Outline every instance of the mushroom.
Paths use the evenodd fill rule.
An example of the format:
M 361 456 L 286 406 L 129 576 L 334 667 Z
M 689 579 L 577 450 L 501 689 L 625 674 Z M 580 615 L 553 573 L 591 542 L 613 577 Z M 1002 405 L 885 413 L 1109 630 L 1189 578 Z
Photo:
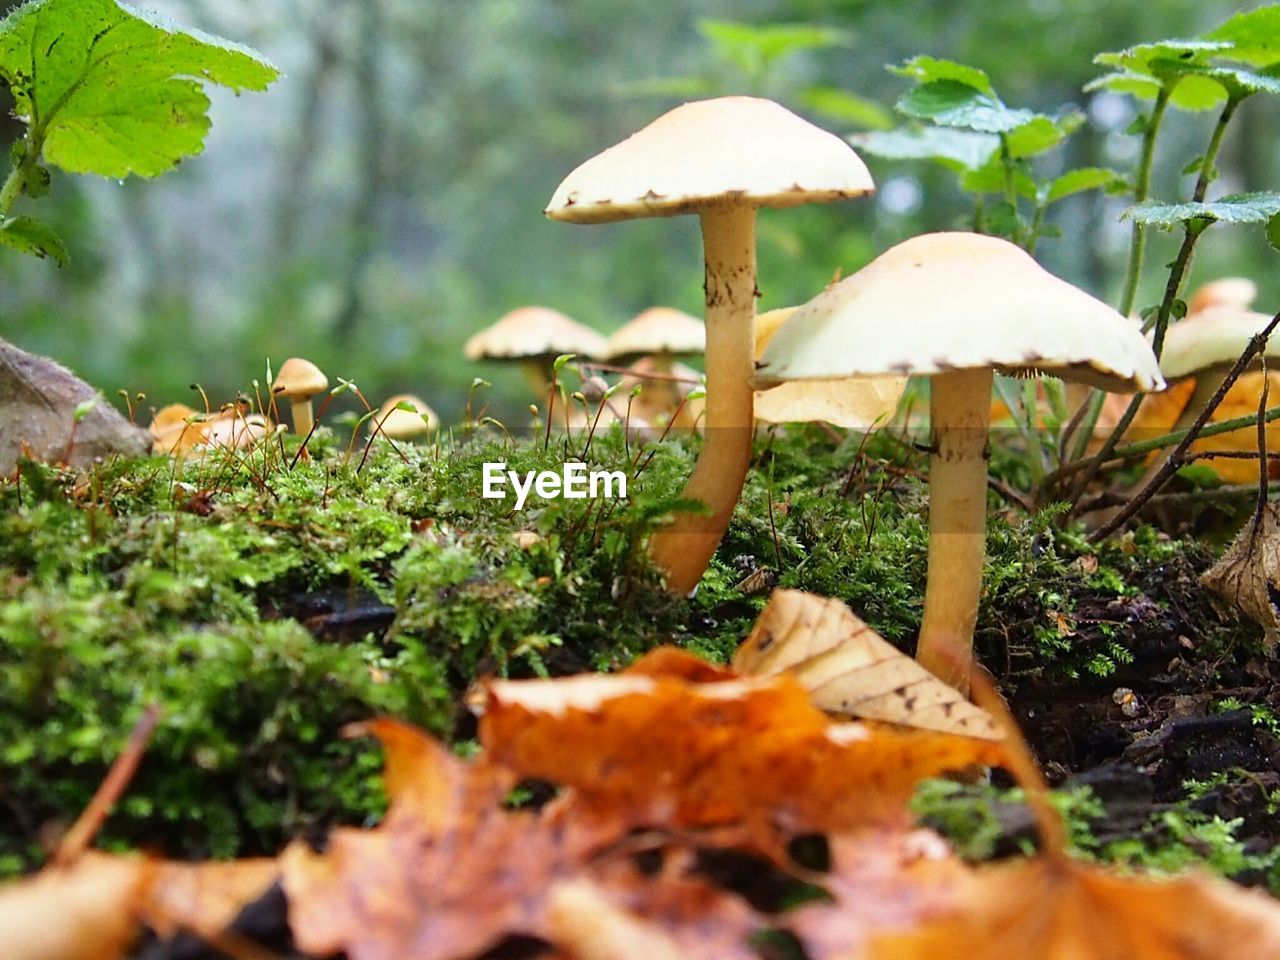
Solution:
M 1107 305 L 1042 269 L 1026 252 L 1005 240 L 969 233 L 938 233 L 920 236 L 897 245 L 842 282 L 833 285 L 801 308 L 780 328 L 762 356 L 759 385 L 856 375 L 919 374 L 931 377 L 930 423 L 931 438 L 928 576 L 917 658 L 937 675 L 965 691 L 985 553 L 986 461 L 993 372 L 1043 372 L 1120 392 L 1159 389 L 1163 384 L 1152 350 L 1135 325 Z
M 679 362 L 664 362 L 653 356 L 645 356 L 630 364 L 620 381 L 618 395 L 629 398 L 636 386 L 643 388 L 633 401 L 629 400 L 632 419 L 638 416 L 648 422 L 656 423 L 669 421 L 673 429 L 696 429 L 705 413 L 704 398 L 689 399 L 689 394 L 701 384 L 703 374 Z
M 857 377 L 784 383 L 755 394 L 755 416 L 758 421 L 777 424 L 819 421 L 846 428 L 865 431 L 881 424 L 895 413 L 907 383 L 906 376 L 885 376 L 881 377 Z M 797 307 L 785 307 L 766 312 L 755 319 L 755 355 L 758 360 L 779 329 L 796 313 Z
M 1194 314 L 1212 307 L 1233 307 L 1242 311 L 1248 309 L 1257 297 L 1257 286 L 1251 279 L 1240 277 L 1228 277 L 1208 282 L 1200 287 L 1188 301 L 1188 314 Z
M 644 357 L 651 358 L 644 368 L 647 399 L 643 393 L 644 407 L 659 415 L 669 414 L 678 407 L 682 396 L 679 382 L 669 378 L 673 372 L 677 357 L 702 355 L 705 351 L 706 330 L 702 321 L 681 311 L 667 307 L 652 307 L 643 311 L 611 335 L 607 342 L 604 358 L 615 363 L 634 363 Z
M 311 398 L 328 389 L 329 383 L 324 373 L 313 362 L 293 356 L 284 362 L 272 384 L 272 394 L 290 401 L 295 434 L 305 437 L 311 432 L 314 424 Z
M 439 418 L 431 408 L 421 399 L 410 394 L 399 394 L 388 399 L 379 409 L 375 416 L 375 433 L 380 433 L 391 439 L 409 441 L 438 429 Z M 411 406 L 412 410 L 404 409 L 404 405 Z
M 1191 426 L 1221 385 L 1225 375 L 1243 353 L 1251 339 L 1271 321 L 1271 315 L 1248 310 L 1240 305 L 1216 301 L 1215 305 L 1203 308 L 1169 327 L 1160 360 L 1161 372 L 1179 401 L 1177 417 L 1172 409 L 1164 421 L 1146 418 L 1160 432 L 1185 429 Z M 1224 397 L 1214 417 L 1221 417 L 1227 410 L 1242 408 L 1247 411 L 1256 410 L 1264 379 L 1272 375 L 1257 369 L 1264 359 L 1260 356 L 1251 370 L 1239 377 Z M 1250 427 L 1241 431 L 1194 443 L 1192 449 L 1235 447 L 1246 450 L 1256 449 L 1256 432 Z M 1256 464 L 1250 461 L 1228 462 L 1215 463 L 1214 469 L 1225 480 L 1243 482 L 1256 478 Z M 1270 337 L 1263 351 L 1266 362 L 1280 361 L 1280 343 Z M 1166 450 L 1149 468 L 1143 479 L 1159 467 L 1170 451 Z M 1269 440 L 1276 430 L 1268 425 Z
M 757 209 L 828 201 L 868 194 L 875 186 L 864 164 L 843 140 L 812 125 L 774 102 L 750 97 L 728 97 L 683 104 L 576 168 L 557 188 L 545 212 L 550 219 L 589 224 L 643 217 L 696 213 L 700 220 L 704 245 L 707 367 L 706 442 L 682 497 L 706 503 L 711 516 L 683 512 L 650 540 L 651 559 L 665 575 L 668 588 L 679 593 L 692 592 L 724 534 L 742 489 L 751 454 L 753 423 L 753 322 L 756 295 L 755 224 Z
M 606 348 L 606 338 L 596 331 L 572 319 L 558 310 L 541 306 L 526 306 L 510 311 L 493 324 L 472 336 L 464 346 L 464 355 L 471 360 L 520 361 L 534 395 L 544 400 L 550 387 L 553 364 L 558 356 L 569 354 L 592 358 L 602 356 Z

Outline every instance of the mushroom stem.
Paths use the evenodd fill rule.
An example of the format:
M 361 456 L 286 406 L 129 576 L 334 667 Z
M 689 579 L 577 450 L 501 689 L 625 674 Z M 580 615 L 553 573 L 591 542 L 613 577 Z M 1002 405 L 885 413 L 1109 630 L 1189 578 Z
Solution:
M 705 256 L 706 326 L 706 442 L 682 495 L 685 499 L 703 501 L 712 514 L 680 513 L 669 527 L 653 535 L 649 546 L 652 563 L 665 574 L 667 588 L 686 595 L 695 589 L 726 530 L 739 497 L 750 461 L 753 430 L 753 324 L 756 297 L 755 208 L 746 204 L 710 208 L 700 214 Z
M 291 410 L 295 434 L 302 437 L 306 437 L 311 432 L 313 424 L 313 415 L 311 398 L 300 398 L 291 400 Z
M 930 462 L 930 488 L 928 570 L 924 612 L 917 649 L 917 661 L 963 693 L 968 693 L 968 671 L 981 586 L 985 545 L 988 428 L 993 375 L 990 367 L 941 373 L 932 377 L 930 412 L 933 451 Z
M 551 382 L 552 370 L 552 361 L 541 357 L 523 359 L 521 363 L 521 368 L 530 389 L 541 404 L 547 404 Z

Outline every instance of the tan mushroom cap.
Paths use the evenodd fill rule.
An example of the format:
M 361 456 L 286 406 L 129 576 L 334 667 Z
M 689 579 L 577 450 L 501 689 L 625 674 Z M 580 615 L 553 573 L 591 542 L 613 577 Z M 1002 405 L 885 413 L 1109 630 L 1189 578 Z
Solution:
M 761 356 L 758 387 L 791 380 L 826 379 L 855 375 L 932 374 L 961 369 L 993 368 L 1008 373 L 1034 371 L 1084 382 L 1111 392 L 1151 391 L 1164 388 L 1154 355 L 1137 325 L 1094 297 L 1045 271 L 1024 250 L 1005 240 L 971 233 L 955 232 L 921 235 L 891 248 L 863 269 L 827 289 L 801 308 L 777 334 Z
M 1270 315 L 1229 306 L 1212 306 L 1189 315 L 1168 327 L 1160 361 L 1161 373 L 1170 380 L 1188 376 L 1211 368 L 1234 363 L 1242 354 L 1251 338 L 1271 321 Z M 1280 358 L 1280 342 L 1273 336 L 1267 341 L 1266 356 L 1272 360 Z
M 1245 311 L 1253 304 L 1258 292 L 1256 283 L 1248 278 L 1240 277 L 1226 277 L 1205 283 L 1192 296 L 1188 302 L 1188 312 L 1194 314 L 1212 307 L 1234 307 Z
M 527 359 L 571 354 L 594 358 L 604 355 L 607 340 L 603 335 L 554 309 L 541 306 L 526 306 L 510 311 L 489 327 L 472 336 L 463 347 L 467 359 Z
M 375 417 L 375 422 L 380 425 L 380 433 L 390 438 L 408 440 L 426 434 L 438 428 L 439 419 L 435 412 L 421 399 L 411 394 L 400 394 L 389 398 L 379 409 Z M 398 408 L 403 402 L 413 406 L 416 412 Z
M 693 355 L 705 353 L 706 333 L 704 323 L 699 319 L 681 311 L 670 307 L 653 307 L 645 310 L 608 337 L 604 358 L 611 360 L 627 357 L 656 354 L 681 355 Z
M 900 376 L 878 376 L 787 382 L 755 394 L 755 416 L 757 420 L 776 424 L 820 421 L 845 428 L 866 430 L 882 424 L 894 415 L 907 384 L 907 378 Z M 785 307 L 757 315 L 755 329 L 755 355 L 758 360 L 777 332 L 797 311 L 798 307 Z
M 578 166 L 557 188 L 545 212 L 551 219 L 579 223 L 600 223 L 639 217 L 680 215 L 727 202 L 777 208 L 863 195 L 875 189 L 867 167 L 844 140 L 809 123 L 777 103 L 759 98 L 734 96 L 687 103 L 664 114 L 633 135 Z
M 272 384 L 272 392 L 277 396 L 291 399 L 307 399 L 328 389 L 329 382 L 326 376 L 314 363 L 302 358 L 292 357 L 285 361 Z

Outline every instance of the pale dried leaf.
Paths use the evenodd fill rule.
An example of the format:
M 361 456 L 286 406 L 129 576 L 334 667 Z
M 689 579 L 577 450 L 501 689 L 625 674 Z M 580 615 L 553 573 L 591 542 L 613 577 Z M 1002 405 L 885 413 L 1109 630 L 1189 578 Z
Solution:
M 1201 583 L 1215 593 L 1233 613 L 1247 617 L 1262 626 L 1270 643 L 1280 640 L 1280 558 L 1280 507 L 1272 503 L 1265 506 L 1258 524 L 1250 523 L 1244 528 L 1217 563 L 1202 575 Z
M 792 590 L 777 590 L 749 635 L 736 653 L 733 666 L 743 674 L 765 676 L 787 673 L 808 690 L 815 705 L 828 712 L 966 736 L 998 740 L 1002 737 L 988 714 L 967 701 L 960 693 L 882 638 L 839 601 Z

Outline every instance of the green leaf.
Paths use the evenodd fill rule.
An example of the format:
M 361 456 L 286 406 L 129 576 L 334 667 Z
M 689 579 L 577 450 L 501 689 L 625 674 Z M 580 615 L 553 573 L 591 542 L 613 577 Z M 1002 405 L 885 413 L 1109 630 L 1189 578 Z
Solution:
M 1280 212 L 1280 192 L 1254 192 L 1230 195 L 1211 202 L 1169 204 L 1156 201 L 1146 201 L 1129 207 L 1121 216 L 1140 224 L 1167 227 L 1194 221 L 1221 222 L 1234 224 L 1269 221 Z
M 61 266 L 65 266 L 69 260 L 68 252 L 63 242 L 49 226 L 33 218 L 25 216 L 10 217 L 0 223 L 0 243 L 13 249 L 39 258 L 52 257 Z
M 1154 100 L 1158 95 L 1162 86 L 1159 80 L 1149 75 L 1126 70 L 1119 70 L 1095 78 L 1084 85 L 1083 90 L 1090 93 L 1103 89 L 1144 99 Z
M 1232 43 L 1216 40 L 1194 39 L 1190 40 L 1169 40 L 1135 45 L 1123 50 L 1099 53 L 1094 58 L 1094 63 L 1159 78 L 1162 74 L 1152 65 L 1159 61 L 1184 63 L 1207 63 L 1211 56 L 1231 49 Z
M 1010 156 L 1014 158 L 1031 157 L 1045 152 L 1059 145 L 1067 134 L 1053 119 L 1043 115 L 1035 115 L 1028 121 L 1006 133 L 1006 142 Z
M 113 0 L 32 0 L 0 21 L 0 77 L 10 85 L 17 114 L 31 127 L 29 133 L 48 162 L 70 172 L 91 173 L 117 178 L 132 174 L 152 177 L 170 169 L 183 158 L 200 152 L 210 121 L 204 83 L 262 91 L 278 76 L 277 70 L 253 51 L 198 32 L 188 32 Z
M 1045 198 L 1046 203 L 1054 203 L 1078 193 L 1090 190 L 1107 188 L 1117 183 L 1123 183 L 1124 179 L 1118 172 L 1109 169 L 1097 167 L 1085 167 L 1071 170 L 1055 179 L 1049 184 Z
M 955 80 L 939 80 L 926 83 L 907 93 L 897 104 L 897 108 L 906 115 L 919 119 L 927 119 L 939 125 L 990 133 L 1008 132 L 1032 120 L 1035 115 L 1027 110 L 1007 108 L 996 96 Z
M 866 153 L 888 159 L 925 159 L 934 161 L 958 172 L 978 169 L 985 165 L 999 149 L 999 139 L 996 135 L 938 127 L 902 128 L 890 131 L 853 135 L 847 138 L 853 145 Z
M 1280 251 L 1280 214 L 1272 216 L 1268 221 L 1265 228 L 1267 239 L 1273 249 Z
M 1230 45 L 1229 58 L 1258 66 L 1280 62 L 1280 6 L 1273 5 L 1235 15 L 1216 28 L 1204 35 L 1207 40 L 1224 42 Z
M 699 32 L 711 42 L 721 57 L 748 72 L 754 72 L 792 54 L 805 50 L 826 48 L 848 44 L 852 38 L 847 32 L 832 27 L 799 23 L 764 24 L 759 25 L 712 19 L 702 19 L 698 24 Z
M 1213 65 L 1173 63 L 1164 68 L 1166 75 L 1181 75 L 1188 78 L 1217 84 L 1220 89 L 1215 100 L 1220 102 L 1229 96 L 1238 100 L 1258 92 L 1275 94 L 1280 93 L 1280 79 L 1269 75 L 1236 67 Z M 1182 87 L 1187 85 L 1185 81 L 1175 92 L 1183 95 Z
M 858 96 L 836 87 L 814 86 L 802 92 L 800 100 L 802 105 L 835 121 L 866 130 L 888 130 L 893 127 L 894 121 L 889 111 L 875 101 Z
M 961 186 L 966 192 L 984 194 L 1003 194 L 1006 189 L 1004 169 L 998 156 L 994 156 L 987 164 L 978 169 L 966 172 L 961 179 Z M 1013 180 L 1015 192 L 1019 195 L 1034 200 L 1037 194 L 1035 181 L 1024 170 L 1014 169 Z
M 920 55 L 910 59 L 899 66 L 889 66 L 888 69 L 895 74 L 913 79 L 919 84 L 925 84 L 937 81 L 955 81 L 974 88 L 993 97 L 995 92 L 986 73 L 979 69 L 951 61 Z

